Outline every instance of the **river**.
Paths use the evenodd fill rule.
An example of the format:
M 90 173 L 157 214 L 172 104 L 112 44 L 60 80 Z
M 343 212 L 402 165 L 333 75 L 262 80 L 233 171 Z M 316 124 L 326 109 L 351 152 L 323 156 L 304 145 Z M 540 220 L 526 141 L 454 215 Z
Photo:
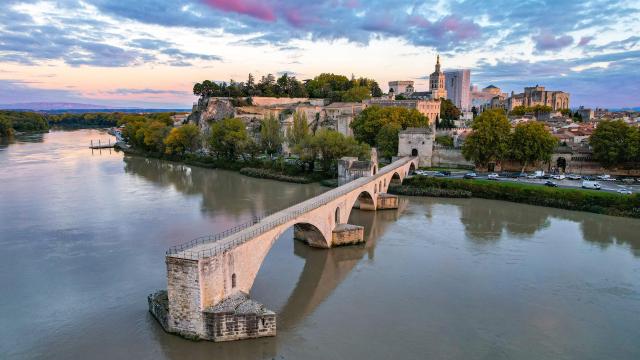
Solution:
M 0 314 L 0 357 L 12 359 L 304 359 L 420 359 L 640 359 L 640 220 L 476 199 L 401 198 L 401 209 L 373 213 L 354 210 L 349 222 L 365 226 L 366 245 L 323 250 L 310 248 L 294 240 L 291 228 L 276 242 L 259 272 L 251 296 L 278 313 L 278 337 L 225 343 L 193 342 L 165 333 L 147 311 L 146 295 L 166 286 L 164 251 L 170 246 L 238 224 L 326 191 L 318 184 L 304 185 L 249 178 L 234 172 L 206 169 L 130 156 L 111 150 L 89 150 L 89 141 L 110 137 L 103 130 L 74 130 L 21 136 L 10 143 L 0 143 Z

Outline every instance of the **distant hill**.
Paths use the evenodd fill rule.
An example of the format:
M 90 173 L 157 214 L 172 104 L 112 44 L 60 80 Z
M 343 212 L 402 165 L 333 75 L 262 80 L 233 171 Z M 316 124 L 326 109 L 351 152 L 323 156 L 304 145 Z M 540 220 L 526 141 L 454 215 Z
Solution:
M 78 103 L 66 103 L 44 102 L 33 102 L 29 103 L 0 104 L 0 110 L 12 110 L 33 111 L 51 114 L 73 113 L 77 114 L 97 112 L 110 113 L 116 112 L 129 113 L 144 113 L 167 112 L 191 112 L 191 109 L 185 108 L 166 108 L 162 109 L 156 108 L 117 107 L 111 107 L 103 105 L 99 105 Z
M 111 109 L 112 107 L 101 105 L 88 104 L 76 103 L 52 102 L 30 102 L 28 103 L 0 104 L 0 109 L 11 110 L 39 110 L 43 111 L 50 110 L 81 109 L 89 110 L 96 109 Z

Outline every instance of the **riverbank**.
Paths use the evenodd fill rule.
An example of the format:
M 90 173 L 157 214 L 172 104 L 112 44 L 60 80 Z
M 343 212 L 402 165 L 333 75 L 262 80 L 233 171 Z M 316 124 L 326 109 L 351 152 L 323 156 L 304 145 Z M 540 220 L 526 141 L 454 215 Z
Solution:
M 315 182 L 321 182 L 326 179 L 320 173 L 306 174 L 299 171 L 293 166 L 276 161 L 266 161 L 258 159 L 242 161 L 231 161 L 224 159 L 218 159 L 208 156 L 189 154 L 181 156 L 177 155 L 170 155 L 144 151 L 129 147 L 131 148 L 118 148 L 126 154 L 159 159 L 181 163 L 188 165 L 212 169 L 220 169 L 236 171 L 243 175 L 256 178 L 274 180 L 292 183 L 307 184 Z
M 468 194 L 472 197 L 506 201 L 571 210 L 575 210 L 607 215 L 627 217 L 640 218 L 640 194 L 628 195 L 579 189 L 553 188 L 519 183 L 484 180 L 469 180 L 434 178 L 422 176 L 415 176 L 405 180 L 401 186 L 390 188 L 390 192 L 396 194 L 419 196 L 452 197 L 467 197 L 463 194 Z

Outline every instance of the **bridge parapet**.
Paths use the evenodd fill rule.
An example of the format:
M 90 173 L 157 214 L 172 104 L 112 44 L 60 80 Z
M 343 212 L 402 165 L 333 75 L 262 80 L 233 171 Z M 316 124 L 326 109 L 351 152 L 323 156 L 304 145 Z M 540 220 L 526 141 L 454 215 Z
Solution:
M 216 256 L 274 228 L 296 218 L 301 215 L 324 205 L 393 172 L 416 158 L 417 157 L 403 157 L 384 167 L 374 175 L 360 178 L 308 200 L 266 216 L 258 217 L 251 221 L 234 227 L 218 234 L 199 237 L 186 243 L 174 246 L 167 250 L 165 256 L 196 260 Z M 206 245 L 206 248 L 198 250 L 189 250 Z

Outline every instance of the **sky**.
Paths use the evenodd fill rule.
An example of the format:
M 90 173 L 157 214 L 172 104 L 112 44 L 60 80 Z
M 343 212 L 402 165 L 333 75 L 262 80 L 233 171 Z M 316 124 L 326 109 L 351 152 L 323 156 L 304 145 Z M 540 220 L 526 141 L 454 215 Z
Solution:
M 539 84 L 550 90 L 562 90 L 571 93 L 571 105 L 614 108 L 640 105 L 640 1 L 585 0 L 581 1 L 551 0 L 422 1 L 340 0 L 60 0 L 54 1 L 0 0 L 0 104 L 31 102 L 75 102 L 112 106 L 188 108 L 195 99 L 191 91 L 194 83 L 207 79 L 217 81 L 245 81 L 249 72 L 259 79 L 262 75 L 287 73 L 303 80 L 324 72 L 375 78 L 385 92 L 390 80 L 415 80 L 417 90 L 428 90 L 427 77 L 434 69 L 436 54 L 440 54 L 443 69 L 470 68 L 473 83 L 481 87 L 493 84 L 508 92 L 522 92 L 523 87 Z

